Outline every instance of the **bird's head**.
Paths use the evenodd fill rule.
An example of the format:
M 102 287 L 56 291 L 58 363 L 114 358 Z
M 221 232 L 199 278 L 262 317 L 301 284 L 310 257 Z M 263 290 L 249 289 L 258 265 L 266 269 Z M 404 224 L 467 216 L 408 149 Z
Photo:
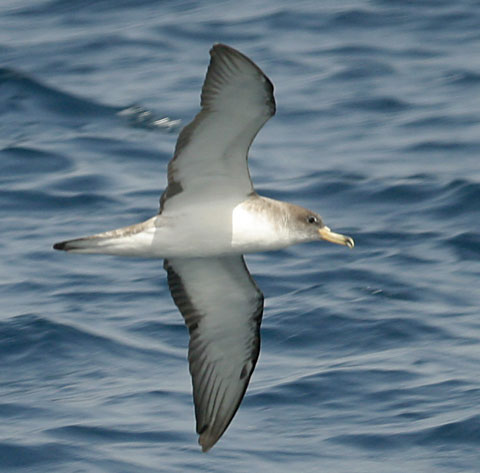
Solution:
M 344 245 L 350 248 L 350 249 L 354 247 L 354 241 L 351 237 L 331 231 L 329 227 L 325 225 L 320 215 L 307 209 L 299 207 L 297 212 L 295 212 L 296 227 L 301 234 L 305 242 L 306 241 L 325 240 L 334 243 Z

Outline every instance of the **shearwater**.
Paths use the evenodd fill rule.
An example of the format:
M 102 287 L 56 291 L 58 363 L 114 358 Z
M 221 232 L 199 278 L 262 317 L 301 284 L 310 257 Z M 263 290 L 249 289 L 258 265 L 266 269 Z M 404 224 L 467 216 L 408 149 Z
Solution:
M 239 51 L 222 44 L 215 44 L 210 52 L 211 58 L 201 93 L 201 109 L 192 122 L 183 128 L 178 138 L 173 158 L 168 164 L 168 186 L 161 197 L 159 214 L 146 221 L 119 229 L 55 244 L 53 248 L 74 253 L 86 253 L 163 258 L 172 297 L 184 318 L 190 334 L 188 358 L 192 379 L 197 431 L 202 451 L 208 451 L 220 438 L 230 423 L 243 398 L 258 358 L 260 346 L 260 327 L 263 311 L 263 295 L 245 265 L 243 254 L 280 249 L 298 243 L 323 239 L 353 248 L 353 238 L 332 232 L 317 213 L 295 205 L 260 196 L 255 192 L 250 178 L 247 161 L 249 148 L 256 135 L 265 123 L 276 112 L 272 83 L 259 67 Z

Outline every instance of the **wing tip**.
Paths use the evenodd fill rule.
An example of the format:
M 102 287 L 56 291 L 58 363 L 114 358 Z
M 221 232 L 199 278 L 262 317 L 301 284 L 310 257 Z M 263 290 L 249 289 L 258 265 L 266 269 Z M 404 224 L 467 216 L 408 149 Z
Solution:
M 210 55 L 212 58 L 217 57 L 221 59 L 229 56 L 236 57 L 241 60 L 246 62 L 252 66 L 261 76 L 265 77 L 271 85 L 271 82 L 263 71 L 254 61 L 244 54 L 238 50 L 230 46 L 223 43 L 214 43 L 210 50 Z
M 214 43 L 210 50 L 210 54 L 211 58 L 209 68 L 213 68 L 214 63 L 223 64 L 224 66 L 230 64 L 227 68 L 231 67 L 231 61 L 235 59 L 248 65 L 254 69 L 264 82 L 264 86 L 268 96 L 266 102 L 269 108 L 268 115 L 271 116 L 275 115 L 276 111 L 276 104 L 274 96 L 274 86 L 272 82 L 262 69 L 250 58 L 238 50 L 230 46 L 223 43 Z M 203 98 L 201 102 L 203 108 L 204 103 Z M 202 90 L 202 97 L 203 95 L 203 88 Z M 208 70 L 207 72 L 207 78 L 208 76 Z
M 234 48 L 224 43 L 222 43 L 218 42 L 213 44 L 210 50 L 210 55 L 213 55 L 217 53 L 225 52 L 237 54 L 243 56 L 245 56 L 244 55 Z
M 221 435 L 219 436 L 213 436 L 211 430 L 209 430 L 207 425 L 206 428 L 199 436 L 198 442 L 201 447 L 203 453 L 206 453 L 216 444 L 219 439 Z

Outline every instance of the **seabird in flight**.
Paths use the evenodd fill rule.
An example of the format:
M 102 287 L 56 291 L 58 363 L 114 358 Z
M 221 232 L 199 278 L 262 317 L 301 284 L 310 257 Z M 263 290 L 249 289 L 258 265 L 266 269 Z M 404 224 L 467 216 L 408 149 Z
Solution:
M 222 44 L 215 44 L 210 52 L 211 58 L 201 94 L 201 109 L 192 122 L 183 128 L 178 138 L 173 158 L 168 164 L 168 186 L 161 197 L 159 214 L 138 224 L 82 238 L 56 243 L 53 248 L 74 253 L 89 253 L 158 258 L 163 258 L 172 297 L 183 316 L 190 335 L 188 358 L 193 387 L 197 431 L 202 449 L 207 452 L 220 438 L 230 423 L 243 398 L 258 358 L 260 346 L 260 326 L 263 310 L 263 295 L 247 269 L 243 254 L 281 249 L 294 244 L 322 239 L 352 248 L 354 243 L 352 238 L 331 231 L 317 213 L 295 205 L 260 196 L 255 192 L 250 177 L 247 161 L 249 148 L 256 135 L 265 123 L 276 112 L 272 83 L 259 67 L 239 51 Z

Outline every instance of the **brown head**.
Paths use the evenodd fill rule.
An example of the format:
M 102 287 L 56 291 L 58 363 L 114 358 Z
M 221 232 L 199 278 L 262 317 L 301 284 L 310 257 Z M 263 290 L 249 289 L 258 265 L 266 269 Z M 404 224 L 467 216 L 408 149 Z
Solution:
M 354 247 L 354 241 L 351 237 L 331 231 L 329 227 L 325 225 L 321 217 L 316 213 L 307 209 L 291 204 L 292 206 L 289 213 L 289 221 L 293 220 L 295 231 L 301 241 L 313 241 L 322 239 L 334 243 L 344 245 L 350 248 L 350 249 Z

